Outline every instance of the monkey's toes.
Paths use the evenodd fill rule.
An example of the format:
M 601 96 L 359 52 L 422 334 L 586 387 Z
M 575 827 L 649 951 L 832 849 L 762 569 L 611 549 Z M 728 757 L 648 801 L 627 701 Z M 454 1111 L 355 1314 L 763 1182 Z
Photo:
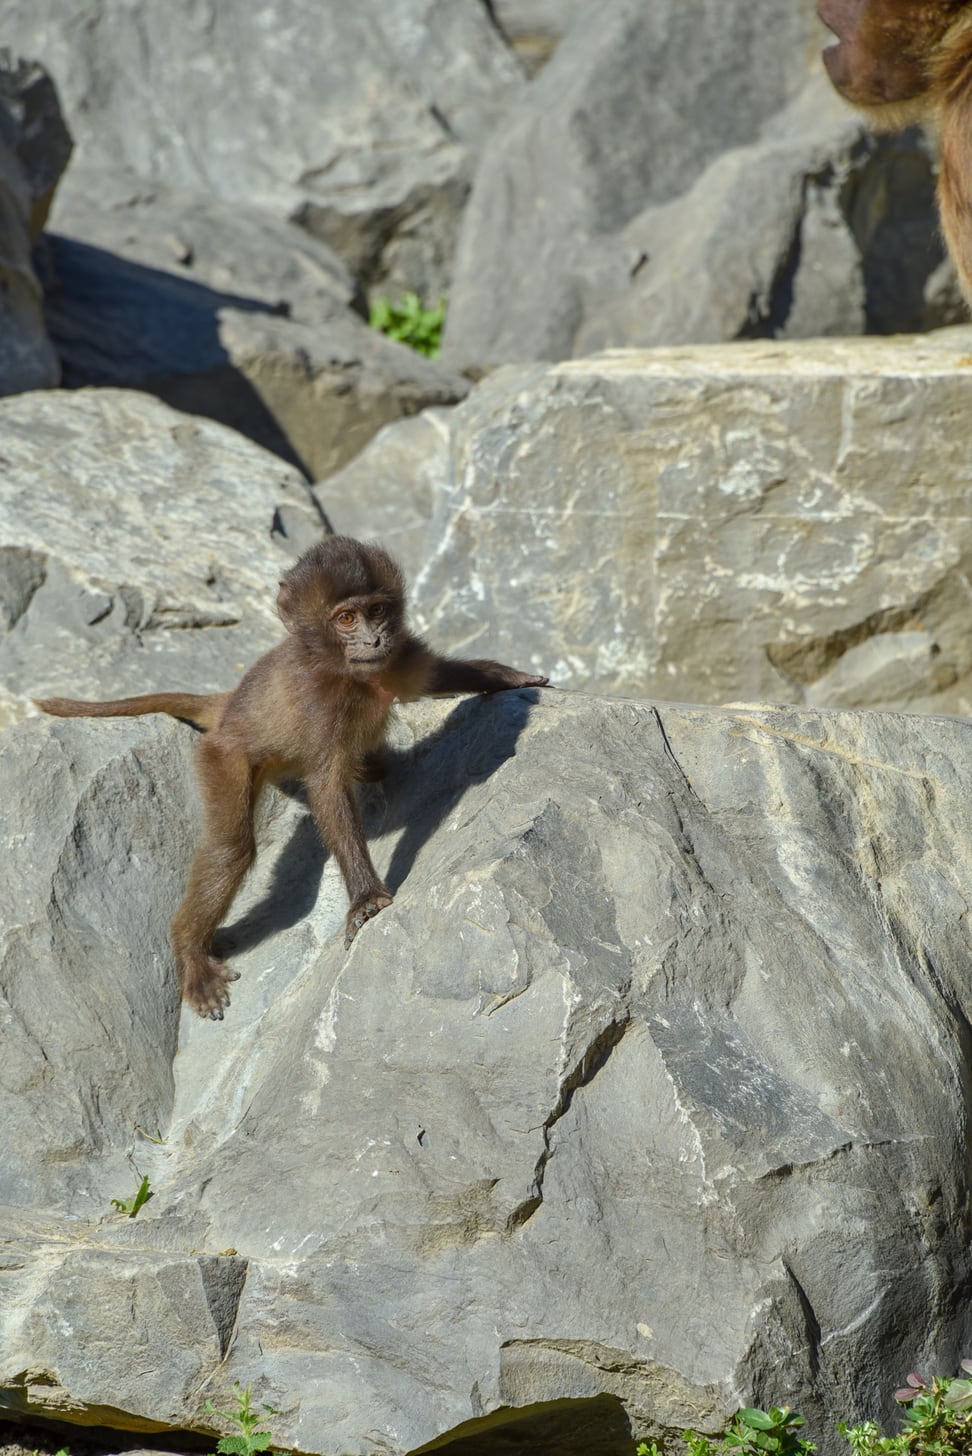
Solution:
M 229 983 L 239 979 L 239 973 L 214 956 L 206 954 L 198 954 L 188 958 L 184 968 L 183 981 L 183 997 L 199 1016 L 205 1019 L 223 1020 L 225 1009 L 230 1005 Z
M 347 916 L 345 930 L 345 948 L 349 947 L 358 932 L 367 920 L 377 915 L 381 910 L 393 903 L 393 897 L 388 893 L 373 895 L 361 903 L 352 907 Z

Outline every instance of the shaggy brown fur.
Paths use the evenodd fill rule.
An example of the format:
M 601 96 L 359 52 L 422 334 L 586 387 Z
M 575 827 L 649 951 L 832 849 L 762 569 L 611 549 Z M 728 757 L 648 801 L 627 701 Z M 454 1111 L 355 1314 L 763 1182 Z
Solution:
M 276 607 L 290 635 L 253 665 L 233 692 L 209 695 L 157 693 L 105 703 L 58 698 L 36 700 L 39 708 L 59 716 L 132 716 L 159 712 L 194 722 L 208 731 L 198 751 L 197 769 L 205 813 L 205 834 L 192 862 L 186 895 L 172 923 L 172 939 L 183 997 L 200 1015 L 220 1019 L 229 1001 L 228 984 L 238 976 L 212 952 L 212 940 L 254 858 L 253 809 L 262 783 L 281 778 L 303 778 L 317 828 L 340 865 L 350 898 L 345 942 L 393 899 L 371 862 L 356 802 L 354 782 L 374 776 L 392 702 L 431 694 L 492 692 L 507 688 L 545 685 L 547 679 L 487 660 L 468 661 L 437 656 L 405 628 L 404 584 L 398 567 L 381 548 L 334 536 L 305 552 L 281 581 Z
M 936 127 L 941 138 L 942 160 L 938 190 L 943 232 L 967 297 L 972 301 L 972 0 L 819 0 L 818 13 L 838 39 L 823 52 L 827 70 L 838 91 L 865 112 L 871 124 L 884 130 L 924 119 Z

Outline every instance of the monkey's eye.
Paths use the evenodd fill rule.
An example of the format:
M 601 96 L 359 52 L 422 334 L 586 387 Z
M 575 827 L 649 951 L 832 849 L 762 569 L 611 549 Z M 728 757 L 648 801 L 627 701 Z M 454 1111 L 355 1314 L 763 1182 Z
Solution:
M 378 603 L 373 606 L 371 615 L 374 620 L 381 620 L 386 615 L 386 608 L 382 603 Z
M 355 613 L 349 610 L 345 610 L 337 615 L 337 623 L 343 627 L 349 627 L 353 625 L 355 621 Z

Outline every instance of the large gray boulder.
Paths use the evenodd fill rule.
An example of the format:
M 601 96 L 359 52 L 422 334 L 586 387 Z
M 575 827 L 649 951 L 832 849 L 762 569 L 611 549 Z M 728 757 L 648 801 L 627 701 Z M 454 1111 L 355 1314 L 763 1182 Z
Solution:
M 113 385 L 147 390 L 181 409 L 225 422 L 297 466 L 310 478 L 326 475 L 353 457 L 381 425 L 432 405 L 454 403 L 466 393 L 467 382 L 455 372 L 366 327 L 361 290 L 334 251 L 285 220 L 240 204 L 130 183 L 113 196 L 108 176 L 83 174 L 68 182 L 58 224 L 65 232 L 47 234 L 48 326 L 61 358 L 65 385 Z
M 676 0 L 612 0 L 583 9 L 547 67 L 509 114 L 483 154 L 460 235 L 445 338 L 445 355 L 461 367 L 485 367 L 512 360 L 566 358 L 608 345 L 696 342 L 749 337 L 914 329 L 963 317 L 957 291 L 934 276 L 943 258 L 934 209 L 934 160 L 920 135 L 875 141 L 829 87 L 818 58 L 824 35 L 811 0 L 759 0 L 742 8 L 711 0 L 687 6 Z
M 375 856 L 397 900 L 342 949 L 343 889 L 297 803 L 275 798 L 262 822 L 257 877 L 232 913 L 239 981 L 222 1025 L 179 1016 L 165 935 L 189 848 L 192 732 L 177 724 L 22 722 L 0 739 L 0 1009 L 5 1032 L 0 1074 L 0 1385 L 7 1408 L 130 1430 L 209 1428 L 202 1404 L 237 1378 L 272 1406 L 275 1441 L 302 1452 L 403 1453 L 448 1438 L 502 1440 L 506 1449 L 630 1454 L 633 1437 L 720 1425 L 739 1402 L 796 1404 L 830 1452 L 835 1416 L 887 1417 L 896 1371 L 954 1368 L 968 1328 L 958 1291 L 972 1278 L 964 1215 L 971 1192 L 965 1146 L 970 988 L 967 923 L 972 847 L 966 798 L 972 743 L 964 722 L 754 706 L 728 712 L 543 692 L 410 710 L 399 732 L 405 759 L 369 801 Z M 146 1175 L 154 1195 L 134 1220 L 111 1211 Z
M 0 395 L 53 385 L 59 381 L 58 359 L 45 330 L 42 290 L 32 262 L 32 250 L 41 233 L 59 179 L 69 159 L 72 145 L 51 79 L 38 63 L 13 58 L 6 49 L 0 49 Z
M 140 393 L 107 390 L 43 391 L 0 400 L 0 725 L 26 715 L 31 695 L 108 697 L 167 688 L 210 691 L 232 686 L 251 661 L 283 634 L 273 609 L 277 580 L 294 555 L 328 529 L 299 474 L 234 432 L 205 420 L 189 418 Z
M 393 537 L 415 579 L 415 615 L 420 628 L 453 650 L 515 661 L 565 686 L 710 703 L 766 697 L 804 704 L 972 714 L 972 639 L 969 632 L 968 580 L 972 535 L 964 497 L 969 477 L 972 330 L 961 328 L 920 337 L 619 351 L 556 365 L 507 366 L 482 383 L 456 411 L 438 411 L 383 431 L 357 460 L 315 490 L 337 531 L 369 524 L 373 535 Z
M 437 0 L 279 0 L 257 6 L 175 0 L 161 7 L 150 0 L 120 7 L 109 0 L 89 0 L 67 17 L 62 0 L 0 0 L 0 36 L 46 63 L 59 86 L 76 135 L 79 167 L 107 165 L 157 183 L 258 206 L 297 220 L 338 251 L 367 284 L 391 289 L 409 286 L 433 298 L 445 287 L 459 212 L 465 200 L 473 157 L 505 105 L 525 85 L 520 68 L 482 4 L 442 4 Z

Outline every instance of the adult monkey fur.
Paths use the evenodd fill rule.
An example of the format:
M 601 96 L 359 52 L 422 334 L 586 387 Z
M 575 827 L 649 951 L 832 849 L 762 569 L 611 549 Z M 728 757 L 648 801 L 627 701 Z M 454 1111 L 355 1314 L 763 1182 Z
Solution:
M 967 297 L 972 299 L 972 0 L 819 0 L 817 13 L 838 39 L 824 50 L 824 62 L 833 84 L 846 99 L 865 111 L 872 124 L 885 130 L 919 120 L 931 121 L 940 136 L 941 156 L 938 196 L 943 232 Z
M 239 976 L 211 951 L 214 936 L 254 858 L 253 808 L 262 783 L 282 778 L 303 778 L 316 827 L 341 868 L 350 900 L 345 927 L 347 945 L 364 923 L 393 901 L 370 859 L 354 791 L 355 781 L 374 776 L 392 702 L 445 693 L 475 693 L 546 684 L 547 679 L 488 660 L 461 660 L 438 656 L 406 629 L 403 577 L 397 565 L 382 548 L 336 535 L 307 550 L 281 580 L 276 607 L 289 635 L 251 667 L 233 691 L 209 695 L 163 692 L 100 703 L 58 698 L 34 700 L 46 712 L 60 716 L 135 716 L 159 712 L 190 721 L 207 731 L 198 751 L 197 769 L 204 810 L 204 834 L 192 862 L 185 897 L 172 922 L 172 938 L 182 996 L 200 1015 L 219 1020 L 230 1000 L 228 985 Z

